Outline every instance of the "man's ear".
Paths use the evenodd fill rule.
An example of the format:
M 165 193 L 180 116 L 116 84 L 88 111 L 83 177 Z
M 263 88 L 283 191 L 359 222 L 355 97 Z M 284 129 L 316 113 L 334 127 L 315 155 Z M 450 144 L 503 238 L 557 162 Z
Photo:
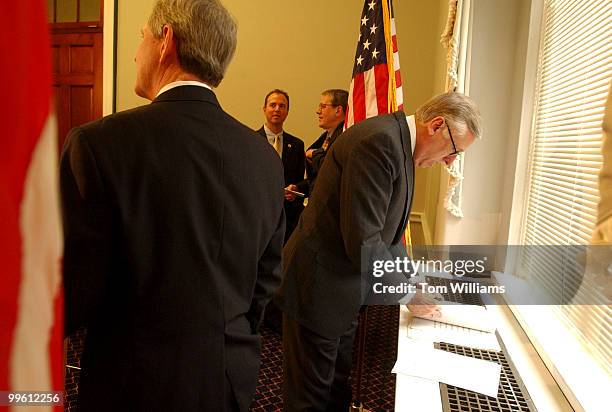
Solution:
M 432 119 L 428 122 L 427 123 L 427 130 L 429 135 L 433 135 L 439 128 L 444 126 L 446 122 L 445 121 L 444 117 L 440 116 L 437 116 Z
M 162 31 L 162 40 L 160 48 L 160 62 L 161 62 L 176 54 L 177 46 L 172 27 L 168 25 L 164 25 Z

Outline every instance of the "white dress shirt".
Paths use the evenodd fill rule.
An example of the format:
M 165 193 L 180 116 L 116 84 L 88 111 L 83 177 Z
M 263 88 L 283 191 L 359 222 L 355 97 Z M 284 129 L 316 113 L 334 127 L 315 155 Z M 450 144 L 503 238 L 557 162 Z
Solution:
M 281 132 L 277 134 L 276 134 L 272 131 L 264 124 L 264 130 L 266 134 L 268 141 L 276 150 L 277 146 L 278 143 L 278 148 L 277 152 L 282 159 L 283 137 L 283 133 L 282 129 Z M 278 142 L 277 144 L 277 140 L 278 138 Z
M 406 118 L 408 125 L 410 133 L 412 154 L 414 154 L 415 147 L 416 143 L 416 123 L 415 116 L 413 115 L 408 115 L 410 116 L 406 116 Z
M 160 89 L 156 96 L 156 97 L 169 90 L 176 87 L 183 86 L 197 86 L 206 88 L 210 90 L 212 90 L 212 88 L 208 85 L 202 82 L 198 81 L 176 81 L 167 84 Z

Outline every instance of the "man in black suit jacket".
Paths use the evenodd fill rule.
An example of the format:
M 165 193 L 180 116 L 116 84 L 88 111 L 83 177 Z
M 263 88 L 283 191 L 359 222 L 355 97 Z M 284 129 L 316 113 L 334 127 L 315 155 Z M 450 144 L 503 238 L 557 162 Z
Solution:
M 345 118 L 348 102 L 348 91 L 340 89 L 330 89 L 322 92 L 319 105 L 316 112 L 318 119 L 318 126 L 325 130 L 319 137 L 306 151 L 306 170 L 307 178 L 289 188 L 304 193 L 308 195 L 313 189 L 317 175 L 323 163 L 327 152 L 336 139 L 343 131 Z
M 71 131 L 63 151 L 61 163 L 61 185 L 65 231 L 64 282 L 67 334 L 82 326 L 87 328 L 79 390 L 79 408 L 86 411 L 247 411 L 256 388 L 261 340 L 258 330 L 265 305 L 280 282 L 280 257 L 284 232 L 282 164 L 274 150 L 253 132 L 223 111 L 211 89 L 219 84 L 236 47 L 236 24 L 218 0 L 184 0 L 179 8 L 173 1 L 159 0 L 142 32 L 143 38 L 136 55 L 137 76 L 136 92 L 153 103 L 107 117 Z
M 348 379 L 351 369 L 352 345 L 359 309 L 372 298 L 365 286 L 369 285 L 367 268 L 362 267 L 362 260 L 368 264 L 374 256 L 390 259 L 407 256 L 401 240 L 410 212 L 414 182 L 414 166 L 427 167 L 440 162 L 450 164 L 458 153 L 466 149 L 480 134 L 480 116 L 474 103 L 466 96 L 456 93 L 447 93 L 434 98 L 418 109 L 416 115 L 408 117 L 402 112 L 371 118 L 349 128 L 338 138 L 329 152 L 317 178 L 317 183 L 295 231 L 283 250 L 284 278 L 274 302 L 284 311 L 283 326 L 284 373 L 284 403 L 286 411 L 340 411 L 348 409 L 351 395 Z M 424 296 L 417 294 L 409 304 L 410 310 L 426 314 L 439 309 Z M 393 303 L 404 295 L 388 296 Z M 364 251 L 373 251 L 373 256 L 363 256 Z M 407 281 L 400 272 L 395 276 Z
M 303 198 L 290 191 L 297 191 L 295 184 L 300 182 L 304 179 L 305 161 L 304 144 L 302 140 L 290 134 L 283 130 L 283 125 L 288 115 L 289 109 L 289 94 L 279 89 L 274 89 L 267 94 L 264 100 L 263 112 L 266 119 L 265 123 L 257 132 L 263 137 L 275 148 L 282 160 L 284 173 L 284 180 L 286 189 L 284 206 L 286 218 L 285 243 L 293 231 L 303 209 Z

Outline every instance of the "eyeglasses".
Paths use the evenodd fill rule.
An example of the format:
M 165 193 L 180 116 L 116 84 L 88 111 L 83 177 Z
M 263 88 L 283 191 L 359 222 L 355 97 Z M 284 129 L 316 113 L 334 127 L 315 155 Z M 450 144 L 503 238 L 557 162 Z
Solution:
M 457 154 L 463 153 L 463 150 L 457 150 L 452 134 L 450 128 L 448 124 L 448 122 L 446 122 L 446 124 L 449 135 L 453 148 L 453 152 L 452 152 L 448 155 L 449 157 L 459 155 Z
M 321 110 L 322 110 L 328 107 L 336 107 L 339 105 L 329 104 L 320 103 L 318 106 L 318 109 Z

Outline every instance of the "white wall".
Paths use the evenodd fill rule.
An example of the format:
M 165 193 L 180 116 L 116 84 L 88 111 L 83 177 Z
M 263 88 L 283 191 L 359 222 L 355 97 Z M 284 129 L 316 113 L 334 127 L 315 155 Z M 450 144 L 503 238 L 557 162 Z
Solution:
M 520 105 L 523 87 L 520 73 L 526 50 L 526 20 L 529 16 L 529 0 L 472 0 L 473 7 L 469 94 L 478 103 L 483 117 L 484 131 L 482 140 L 476 142 L 466 154 L 463 189 L 463 205 L 464 219 L 455 218 L 446 213 L 446 226 L 438 232 L 437 244 L 489 244 L 506 243 L 509 223 L 509 203 L 511 199 L 520 121 Z

